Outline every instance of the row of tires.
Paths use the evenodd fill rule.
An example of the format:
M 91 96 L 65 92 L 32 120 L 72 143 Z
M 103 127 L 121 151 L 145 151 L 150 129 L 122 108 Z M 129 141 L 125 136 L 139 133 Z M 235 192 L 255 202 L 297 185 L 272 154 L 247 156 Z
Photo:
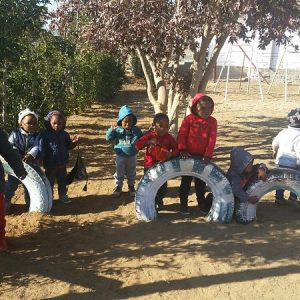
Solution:
M 235 208 L 235 203 L 234 198 L 230 184 L 222 170 L 214 164 L 204 164 L 202 160 L 191 158 L 185 160 L 177 158 L 158 164 L 147 171 L 140 181 L 136 192 L 135 205 L 137 217 L 141 220 L 146 221 L 154 220 L 158 214 L 155 208 L 155 197 L 158 190 L 163 183 L 170 179 L 185 175 L 196 177 L 204 181 L 210 188 L 213 194 L 213 201 L 212 206 L 207 216 L 207 220 L 222 223 L 228 223 L 232 220 L 234 209 L 237 220 L 241 223 L 248 223 L 252 221 L 256 218 L 256 212 L 257 204 L 245 203 L 237 203 Z M 255 180 L 247 187 L 247 193 L 251 196 L 257 196 L 260 198 L 269 192 L 280 188 L 292 191 L 296 194 L 300 196 L 300 172 L 291 169 L 283 168 L 269 170 L 267 181 Z

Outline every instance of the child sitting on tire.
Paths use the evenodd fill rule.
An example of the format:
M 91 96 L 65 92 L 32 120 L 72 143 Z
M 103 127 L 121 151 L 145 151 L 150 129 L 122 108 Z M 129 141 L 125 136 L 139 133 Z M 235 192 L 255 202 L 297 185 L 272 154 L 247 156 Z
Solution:
M 213 117 L 211 115 L 214 109 L 214 103 L 211 97 L 198 92 L 192 100 L 191 110 L 191 114 L 184 118 L 179 131 L 177 139 L 179 152 L 182 158 L 185 159 L 191 156 L 195 156 L 201 158 L 206 165 L 212 160 L 217 134 L 217 120 Z M 193 178 L 192 176 L 182 176 L 182 178 L 179 192 L 180 196 L 180 211 L 184 214 L 189 214 L 188 207 L 188 198 L 189 192 Z M 205 192 L 205 182 L 195 177 L 195 187 L 198 205 L 200 211 L 205 214 L 209 211 L 211 204 L 211 198 L 206 203 Z
M 38 123 L 38 117 L 36 113 L 27 108 L 27 109 L 21 111 L 18 115 L 18 122 L 19 126 L 17 129 L 13 130 L 8 139 L 13 148 L 20 156 L 23 161 L 31 165 L 37 162 L 36 158 L 37 158 L 39 150 L 39 135 L 37 131 Z M 5 206 L 6 214 L 10 213 L 11 200 L 14 195 L 17 188 L 20 182 L 16 177 L 9 175 L 5 189 Z M 30 204 L 30 200 L 28 192 L 24 186 L 25 194 L 25 202 L 28 208 Z
M 288 123 L 288 128 L 281 130 L 273 140 L 272 145 L 273 152 L 273 156 L 278 167 L 283 167 L 295 169 L 299 169 L 300 163 L 300 108 L 290 110 L 287 117 Z M 288 203 L 292 204 L 295 208 L 300 208 L 300 204 L 297 200 L 297 195 L 291 192 L 287 201 L 285 200 L 284 195 L 284 189 L 277 189 L 275 195 L 275 204 L 279 205 L 283 205 Z
M 169 119 L 167 115 L 163 113 L 159 113 L 154 116 L 153 120 L 152 125 L 153 130 L 151 130 L 138 139 L 135 145 L 138 150 L 140 150 L 146 147 L 146 151 L 144 157 L 144 172 L 146 173 L 148 169 L 152 167 L 156 163 L 164 161 L 170 158 L 178 155 L 178 151 L 177 144 L 175 140 L 169 133 Z M 165 182 L 158 191 L 155 199 L 156 209 L 161 211 L 164 207 L 163 200 L 167 192 L 167 182 Z
M 233 193 L 235 200 L 235 218 L 238 223 L 246 223 L 241 218 L 238 213 L 238 208 L 239 204 L 244 202 L 248 202 L 252 204 L 256 204 L 260 199 L 256 196 L 249 196 L 246 191 L 246 189 L 250 182 L 254 177 L 265 181 L 267 177 L 267 169 L 265 164 L 254 164 L 254 159 L 252 155 L 241 147 L 235 147 L 231 150 L 230 157 L 230 166 L 227 172 L 227 177 L 231 185 Z

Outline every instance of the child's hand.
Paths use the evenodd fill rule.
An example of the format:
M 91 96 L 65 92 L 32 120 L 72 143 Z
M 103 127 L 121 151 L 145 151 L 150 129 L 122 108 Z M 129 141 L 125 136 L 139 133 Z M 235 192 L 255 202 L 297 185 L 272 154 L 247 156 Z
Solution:
M 27 154 L 23 157 L 23 161 L 27 163 L 29 163 L 33 161 L 34 159 L 34 158 L 31 154 Z
M 203 157 L 204 164 L 209 164 L 211 160 L 212 159 L 206 156 Z
M 191 156 L 187 151 L 181 151 L 180 153 L 180 157 L 184 159 L 186 159 Z
M 259 200 L 260 199 L 256 196 L 252 196 L 248 198 L 248 202 L 252 204 L 256 204 Z
M 156 145 L 157 141 L 156 143 L 156 139 L 151 139 L 147 141 L 146 144 L 147 145 Z
M 278 151 L 273 151 L 273 155 L 272 153 L 273 158 L 276 158 L 277 152 Z
M 172 156 L 172 152 L 168 152 L 166 155 L 166 160 L 170 159 Z
M 79 137 L 75 136 L 74 136 L 72 140 L 72 143 L 78 143 L 79 139 Z
M 115 125 L 111 125 L 111 129 L 113 130 L 116 129 L 117 126 Z

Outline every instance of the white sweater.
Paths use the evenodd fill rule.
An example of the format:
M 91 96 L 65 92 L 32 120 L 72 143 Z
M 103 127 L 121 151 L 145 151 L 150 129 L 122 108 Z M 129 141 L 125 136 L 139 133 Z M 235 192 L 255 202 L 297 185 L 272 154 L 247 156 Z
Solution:
M 281 131 L 278 134 L 273 140 L 272 145 L 273 152 L 277 152 L 275 163 L 279 165 L 295 168 L 295 167 L 300 166 L 300 128 L 296 128 L 288 126 L 288 128 Z

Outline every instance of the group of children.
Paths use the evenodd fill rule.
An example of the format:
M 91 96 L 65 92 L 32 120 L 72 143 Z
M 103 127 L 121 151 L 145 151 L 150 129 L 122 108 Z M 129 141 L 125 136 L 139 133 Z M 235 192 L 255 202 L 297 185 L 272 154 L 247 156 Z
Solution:
M 126 105 L 120 109 L 117 125 L 108 129 L 106 135 L 107 141 L 113 141 L 116 154 L 115 188 L 113 194 L 119 196 L 122 192 L 123 182 L 126 176 L 131 197 L 135 195 L 134 182 L 135 184 L 137 152 L 146 147 L 144 158 L 144 168 L 145 172 L 155 164 L 179 155 L 183 159 L 193 156 L 202 159 L 205 164 L 209 163 L 213 157 L 217 134 L 217 120 L 211 116 L 215 107 L 212 98 L 199 92 L 192 100 L 190 109 L 191 113 L 183 119 L 176 141 L 169 133 L 169 120 L 167 114 L 159 113 L 154 116 L 152 127 L 149 131 L 143 134 L 140 129 L 136 127 L 137 119 L 131 109 Z M 230 154 L 230 166 L 226 175 L 232 187 L 235 201 L 257 203 L 259 199 L 255 196 L 249 196 L 246 192 L 247 185 L 253 177 L 263 180 L 267 180 L 267 167 L 263 164 L 254 164 L 254 157 L 242 147 L 234 147 Z M 279 167 L 298 168 L 300 164 L 300 109 L 294 109 L 288 115 L 289 127 L 281 131 L 272 142 L 273 153 L 276 158 L 276 163 Z M 206 184 L 202 180 L 188 176 L 182 176 L 179 192 L 180 202 L 180 211 L 184 214 L 188 214 L 188 197 L 192 182 L 194 178 L 197 201 L 200 212 L 208 213 L 213 198 L 210 192 L 205 198 Z M 167 192 L 167 182 L 158 190 L 155 201 L 157 211 L 163 209 L 163 199 Z M 287 203 L 284 197 L 284 190 L 276 190 L 275 204 L 283 204 Z M 291 192 L 288 200 L 298 207 L 297 195 Z
M 52 190 L 56 179 L 58 186 L 59 201 L 66 204 L 71 202 L 67 195 L 66 177 L 67 173 L 66 165 L 69 159 L 69 150 L 75 148 L 78 142 L 78 136 L 71 139 L 69 134 L 65 131 L 66 119 L 62 112 L 56 110 L 49 112 L 45 119 L 45 130 L 38 134 L 38 118 L 37 114 L 29 109 L 25 109 L 18 114 L 18 128 L 12 131 L 8 139 L 4 132 L 0 131 L 0 138 L 1 142 L 0 149 L 0 153 L 12 168 L 18 178 L 9 175 L 6 185 L 4 181 L 4 173 L 2 165 L 0 167 L 0 251 L 6 250 L 7 246 L 5 238 L 5 214 L 9 213 L 11 205 L 11 200 L 21 180 L 25 178 L 27 173 L 23 166 L 22 161 L 26 162 L 33 167 L 43 165 L 47 177 L 51 185 Z M 25 187 L 25 202 L 29 207 L 30 201 L 28 192 Z

